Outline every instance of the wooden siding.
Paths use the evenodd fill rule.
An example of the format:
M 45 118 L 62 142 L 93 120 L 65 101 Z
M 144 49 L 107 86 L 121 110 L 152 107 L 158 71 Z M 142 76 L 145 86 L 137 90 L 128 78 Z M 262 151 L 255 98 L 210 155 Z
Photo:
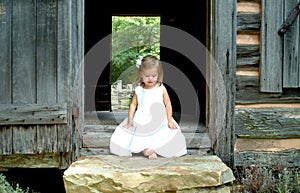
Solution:
M 271 107 L 267 108 L 256 108 L 244 106 L 236 109 L 236 128 L 235 133 L 238 137 L 247 138 L 254 138 L 259 139 L 263 138 L 265 139 L 269 138 L 273 139 L 300 138 L 300 108 L 286 107 L 273 107 L 274 105 L 270 105 Z M 299 106 L 297 103 L 290 106 Z
M 240 12 L 237 16 L 237 31 L 245 33 L 254 33 L 254 34 L 258 33 L 259 30 L 261 26 L 260 19 L 260 14 L 256 12 L 257 13 L 250 13 Z
M 238 3 L 237 51 L 236 92 L 234 143 L 234 166 L 243 166 L 269 164 L 282 164 L 290 166 L 294 166 L 299 165 L 300 149 L 297 144 L 300 140 L 300 121 L 299 116 L 300 94 L 299 90 L 291 88 L 291 85 L 285 87 L 284 78 L 287 68 L 283 65 L 285 58 L 293 59 L 297 63 L 295 51 L 291 52 L 287 50 L 299 49 L 297 41 L 290 42 L 300 34 L 295 32 L 294 27 L 299 30 L 299 22 L 291 29 L 282 40 L 277 33 L 278 28 L 286 15 L 291 9 L 286 5 L 285 12 L 280 12 L 283 1 L 280 0 L 275 2 L 266 0 L 257 1 L 247 0 L 239 0 Z M 297 75 L 297 64 L 292 67 Z M 296 78 L 288 77 L 290 81 L 294 82 Z M 272 55 L 274 50 L 279 51 L 277 55 Z M 247 18 L 251 18 L 251 22 L 245 22 Z M 290 53 L 287 57 L 281 54 L 286 53 Z M 295 1 L 288 2 L 296 5 Z M 275 147 L 276 143 L 281 145 Z M 277 10 L 277 15 L 273 10 Z M 285 44 L 285 48 L 281 46 Z
M 39 167 L 39 161 L 41 165 L 49 163 L 48 167 L 55 167 L 64 168 L 68 167 L 71 162 L 72 142 L 73 131 L 72 130 L 72 77 L 72 71 L 71 64 L 76 69 L 83 57 L 80 53 L 71 60 L 71 52 L 76 53 L 79 43 L 71 40 L 71 32 L 76 33 L 78 29 L 74 24 L 74 31 L 71 31 L 71 14 L 77 17 L 77 11 L 83 11 L 81 6 L 82 2 L 55 0 L 34 0 L 30 1 L 20 0 L 0 0 L 0 33 L 1 31 L 0 44 L 1 50 L 0 57 L 1 61 L 0 80 L 0 139 L 0 167 L 9 167 L 9 160 L 11 159 L 11 167 L 16 167 L 17 155 L 24 160 L 30 160 L 26 165 L 29 167 Z M 78 9 L 71 10 L 72 6 L 77 7 L 78 4 Z
M 256 165 L 263 166 L 273 166 L 271 165 L 286 167 L 294 167 L 299 166 L 300 162 L 299 161 L 300 150 L 298 149 L 293 148 L 289 149 L 280 151 L 262 151 L 252 150 L 237 152 L 235 154 L 235 166 L 248 166 L 252 165 L 252 166 Z M 250 146 L 253 144 L 249 143 L 247 144 Z
M 261 20 L 262 24 L 261 25 L 261 48 L 260 83 L 260 92 L 282 92 L 282 59 L 283 61 L 282 55 L 283 49 L 282 51 L 281 38 L 277 33 L 278 27 L 282 24 L 283 20 L 282 5 L 283 0 L 278 0 L 274 1 L 268 0 L 262 0 L 262 16 Z
M 5 14 L 12 14 L 12 24 L 11 29 L 12 37 L 12 49 L 11 72 L 12 87 L 10 91 L 12 96 L 12 103 L 18 104 L 22 104 L 29 103 L 31 104 L 36 102 L 36 74 L 35 74 L 37 66 L 36 65 L 36 40 L 36 2 L 34 1 L 29 3 L 25 1 L 21 0 L 17 0 L 12 3 L 12 12 L 8 12 Z
M 0 35 L 0 43 L 1 47 L 0 58 L 1 63 L 0 78 L 0 86 L 1 90 L 0 97 L 0 103 L 11 101 L 12 96 L 10 91 L 11 89 L 11 81 L 10 74 L 12 66 L 11 65 L 11 19 L 12 15 L 7 13 L 11 13 L 11 5 L 12 1 L 0 1 Z M 7 94 L 2 94 L 5 93 Z
M 278 29 L 289 15 L 298 2 L 297 0 L 287 1 L 278 0 L 273 2 L 269 0 L 262 0 L 262 24 L 261 33 L 262 37 L 261 50 L 262 56 L 261 54 L 260 82 L 261 86 L 260 91 L 265 92 L 282 92 L 282 88 L 299 88 L 299 64 L 300 66 L 299 57 L 299 18 L 296 18 L 292 25 L 282 37 L 278 33 Z
M 299 16 L 298 16 L 293 23 L 293 24 L 284 35 L 283 44 L 284 53 L 283 54 L 283 87 L 286 88 L 299 88 L 300 86 L 300 58 L 299 60 L 300 50 L 299 46 L 300 42 L 299 32 L 300 26 L 300 21 Z M 298 0 L 291 0 L 289 1 L 284 1 L 284 18 L 287 18 L 290 13 L 298 2 Z
M 232 142 L 233 138 L 233 124 L 234 122 L 232 118 L 234 115 L 235 88 L 236 56 L 236 34 L 237 28 L 236 1 L 214 0 L 216 1 L 212 1 L 211 8 L 212 18 L 210 18 L 211 24 L 210 22 L 211 37 L 209 37 L 210 41 L 210 51 L 215 61 L 210 63 L 208 71 L 209 95 L 210 96 L 208 105 L 209 113 L 209 122 L 208 124 L 209 132 L 215 152 L 224 162 L 230 166 L 234 165 L 233 164 L 231 155 L 233 151 Z M 230 34 L 229 36 L 224 34 Z
M 32 105 L 1 105 L 0 103 L 0 125 L 15 125 L 38 124 L 66 124 L 67 122 L 67 106 L 66 104 L 62 105 L 40 105 L 36 104 Z
M 261 10 L 262 5 L 262 1 L 252 1 L 238 0 L 238 10 L 241 10 L 237 14 L 237 22 L 238 20 L 237 29 L 237 77 L 236 86 L 237 90 L 236 99 L 236 104 L 267 103 L 273 102 L 277 103 L 297 102 L 300 98 L 300 92 L 296 89 L 292 89 L 292 86 L 288 87 L 285 86 L 281 87 L 282 91 L 273 93 L 267 92 L 261 92 L 260 87 L 262 79 L 261 76 L 261 65 L 264 65 L 264 61 L 262 61 L 263 50 L 261 48 L 261 41 L 266 43 L 266 38 L 261 37 L 261 26 L 257 24 L 262 22 L 261 20 L 260 13 L 264 10 Z M 241 21 L 247 20 L 248 15 L 258 15 L 250 18 L 254 19 L 250 23 L 255 23 L 257 28 L 251 27 L 249 28 L 247 23 Z M 285 46 L 290 46 L 292 50 L 297 48 L 297 41 L 291 42 Z M 291 55 L 288 58 L 293 58 L 294 55 L 294 62 L 298 59 L 295 54 L 295 49 L 293 52 L 285 51 Z M 288 68 L 283 67 L 281 72 L 282 74 L 277 76 L 279 80 L 287 72 L 285 72 Z M 297 79 L 290 76 L 288 80 L 283 78 L 284 81 L 294 81 Z M 293 72 L 296 78 L 297 71 L 296 63 L 293 67 L 294 71 Z M 292 29 L 297 28 L 297 20 L 293 27 L 289 33 L 292 33 Z M 273 76 L 272 71 L 268 72 L 266 70 L 266 76 L 270 75 Z M 286 32 L 284 39 L 288 39 L 290 35 Z M 243 12 L 249 10 L 247 7 L 251 7 L 251 12 Z M 246 8 L 242 7 L 246 4 Z M 291 36 L 294 38 L 295 34 Z M 282 57 L 281 64 L 283 59 Z

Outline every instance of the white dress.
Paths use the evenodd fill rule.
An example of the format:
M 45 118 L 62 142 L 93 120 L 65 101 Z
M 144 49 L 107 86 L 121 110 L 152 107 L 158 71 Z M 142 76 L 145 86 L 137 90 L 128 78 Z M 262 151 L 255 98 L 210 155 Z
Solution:
M 110 153 L 121 156 L 132 156 L 132 153 L 138 153 L 147 148 L 153 149 L 158 155 L 165 157 L 176 157 L 185 155 L 187 152 L 185 136 L 182 134 L 181 129 L 170 129 L 168 126 L 166 110 L 163 100 L 163 86 L 159 86 L 149 89 L 145 89 L 138 85 L 135 90 L 138 102 L 138 106 L 133 118 L 133 127 L 127 128 L 121 127 L 127 124 L 127 118 L 120 123 L 116 128 L 110 139 Z M 173 121 L 177 124 L 174 118 Z

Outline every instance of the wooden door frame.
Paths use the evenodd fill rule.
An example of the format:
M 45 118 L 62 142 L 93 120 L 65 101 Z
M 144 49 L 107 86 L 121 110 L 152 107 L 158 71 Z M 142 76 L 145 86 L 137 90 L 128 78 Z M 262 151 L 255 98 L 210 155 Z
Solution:
M 207 66 L 207 78 L 209 86 L 207 103 L 208 113 L 207 117 L 210 137 L 212 141 L 212 146 L 214 149 L 214 153 L 220 157 L 228 166 L 233 166 L 234 122 L 235 94 L 236 90 L 235 86 L 236 76 L 236 25 L 237 21 L 236 12 L 236 1 L 226 0 L 208 0 L 210 13 L 209 16 L 210 25 L 208 28 L 209 30 L 208 45 L 209 55 L 212 57 Z M 229 37 L 228 34 L 232 34 Z
M 207 37 L 206 35 L 207 57 L 212 59 L 207 61 L 206 79 L 208 85 L 206 97 L 206 121 L 212 141 L 212 146 L 215 152 L 223 161 L 229 165 L 233 164 L 233 145 L 234 115 L 235 93 L 236 54 L 236 2 L 229 0 L 207 0 Z M 84 124 L 84 92 L 82 92 L 82 96 L 78 98 L 77 103 L 80 108 L 79 113 L 80 111 L 79 117 L 81 117 L 78 121 L 79 128 L 83 128 Z M 84 73 L 84 69 L 80 67 L 81 75 L 81 80 L 83 80 Z M 81 42 L 84 41 L 84 36 L 80 34 Z M 77 138 L 82 136 L 82 131 L 79 130 L 79 135 Z M 228 38 L 228 32 L 232 32 L 230 38 Z M 78 87 L 84 88 L 84 80 L 82 85 Z M 84 2 L 82 2 L 83 11 L 84 9 Z M 83 29 L 78 33 L 83 33 Z M 82 20 L 82 28 L 84 24 Z M 220 85 L 220 80 L 222 84 Z

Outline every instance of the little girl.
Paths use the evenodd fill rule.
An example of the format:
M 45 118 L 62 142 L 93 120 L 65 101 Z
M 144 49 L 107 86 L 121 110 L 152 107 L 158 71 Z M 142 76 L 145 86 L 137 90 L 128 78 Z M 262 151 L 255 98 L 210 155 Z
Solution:
M 150 159 L 155 159 L 158 155 L 164 157 L 175 157 L 187 154 L 185 138 L 181 131 L 179 126 L 172 116 L 172 105 L 167 91 L 162 82 L 163 78 L 163 71 L 161 62 L 154 56 L 149 55 L 142 58 L 141 62 L 137 65 L 138 69 L 137 76 L 137 86 L 135 89 L 129 109 L 127 118 L 117 126 L 110 140 L 110 153 L 121 156 L 132 156 L 132 153 L 138 153 L 142 152 L 144 156 Z

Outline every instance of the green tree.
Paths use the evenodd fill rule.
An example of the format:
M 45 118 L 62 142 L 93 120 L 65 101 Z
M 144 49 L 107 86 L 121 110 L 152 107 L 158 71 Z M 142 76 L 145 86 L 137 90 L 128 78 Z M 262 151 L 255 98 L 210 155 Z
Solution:
M 159 57 L 160 47 L 160 17 L 135 17 L 114 16 L 112 19 L 112 83 L 122 78 L 123 83 L 126 84 L 132 83 L 135 77 L 136 73 L 132 68 L 136 64 L 136 60 L 140 57 L 148 54 L 152 54 Z

